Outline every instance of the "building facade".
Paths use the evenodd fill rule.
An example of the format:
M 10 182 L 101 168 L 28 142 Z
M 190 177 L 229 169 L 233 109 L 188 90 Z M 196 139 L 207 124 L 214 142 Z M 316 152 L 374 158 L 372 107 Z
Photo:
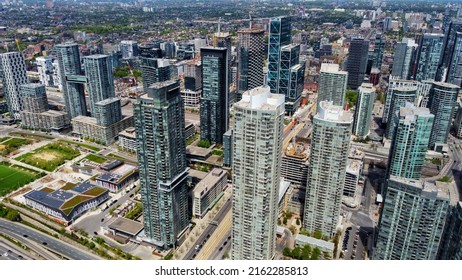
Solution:
M 320 101 L 332 101 L 333 105 L 340 106 L 344 106 L 345 102 L 345 98 L 347 86 L 348 76 L 348 72 L 340 70 L 340 66 L 338 64 L 334 64 L 322 63 L 321 66 L 319 81 L 318 86 L 318 96 L 317 101 L 318 109 Z
M 346 70 L 348 73 L 348 80 L 347 85 L 352 89 L 356 89 L 363 83 L 367 68 L 368 57 L 369 45 L 369 41 L 361 38 L 355 38 L 350 42 L 349 53 L 346 66 Z
M 414 69 L 416 57 L 418 46 L 413 39 L 407 38 L 403 38 L 402 41 L 397 43 L 395 47 L 394 59 L 393 64 L 392 71 L 391 75 L 396 79 L 400 79 L 407 80 L 412 79 L 414 75 Z
M 282 47 L 290 44 L 291 40 L 291 17 L 277 17 L 270 19 L 269 33 L 268 54 L 268 67 L 267 82 L 271 89 L 271 93 L 278 93 L 279 91 L 280 60 Z
M 419 81 L 431 79 L 435 80 L 438 69 L 438 67 L 442 54 L 443 48 L 444 34 L 437 34 L 427 33 L 422 36 L 419 46 L 415 79 Z
M 384 137 L 391 140 L 395 131 L 395 126 L 394 117 L 399 111 L 400 107 L 405 106 L 406 102 L 414 103 L 416 99 L 417 93 L 417 87 L 411 87 L 394 87 L 391 92 L 391 96 L 387 97 L 387 99 L 390 98 L 390 105 L 387 118 L 388 120 L 386 129 Z
M 363 83 L 358 89 L 359 92 L 355 109 L 355 114 L 353 126 L 353 134 L 360 137 L 366 137 L 369 133 L 372 115 L 373 108 L 375 99 L 375 89 L 371 84 L 367 83 Z
M 170 80 L 165 82 L 157 83 L 148 88 L 148 93 L 138 97 L 134 105 L 135 121 L 137 144 L 137 155 L 140 168 L 141 197 L 143 205 L 143 213 L 146 237 L 149 242 L 161 247 L 171 247 L 176 245 L 181 235 L 188 226 L 190 220 L 188 202 L 188 188 L 187 184 L 188 172 L 186 157 L 186 146 L 184 132 L 184 106 L 181 98 L 179 80 Z
M 284 112 L 284 95 L 271 94 L 269 85 L 255 88 L 244 93 L 241 100 L 234 104 L 235 118 L 235 125 L 233 131 L 233 191 L 232 260 L 268 260 L 274 257 L 276 245 L 276 234 L 280 177 L 283 120 Z
M 313 127 L 311 149 L 309 164 L 304 214 L 303 227 L 310 232 L 321 231 L 324 236 L 332 237 L 335 235 L 340 215 L 340 209 L 345 179 L 346 168 L 353 118 L 352 114 L 348 111 L 344 111 L 342 107 L 333 105 L 332 102 L 322 101 L 319 109 L 313 120 Z
M 20 52 L 9 52 L 0 54 L 0 68 L 3 86 L 4 97 L 5 97 L 9 112 L 11 118 L 19 120 L 21 117 L 20 113 L 23 108 L 22 101 L 20 93 L 20 85 L 28 83 L 29 81 L 26 74 L 26 66 L 23 54 Z
M 112 71 L 112 65 L 109 56 L 105 55 L 98 54 L 84 57 L 84 61 L 85 75 L 87 79 L 87 88 L 89 95 L 89 104 L 91 115 L 94 116 L 96 115 L 95 103 L 99 102 L 106 99 L 115 97 L 114 80 Z

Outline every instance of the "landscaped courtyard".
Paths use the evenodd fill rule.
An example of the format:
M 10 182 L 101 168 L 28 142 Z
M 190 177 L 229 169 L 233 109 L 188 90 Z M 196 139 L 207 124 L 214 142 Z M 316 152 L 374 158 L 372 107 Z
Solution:
M 75 158 L 81 154 L 77 149 L 62 141 L 57 141 L 59 142 L 52 143 L 16 158 L 16 160 L 20 161 L 25 163 L 47 171 L 52 171 L 67 161 Z

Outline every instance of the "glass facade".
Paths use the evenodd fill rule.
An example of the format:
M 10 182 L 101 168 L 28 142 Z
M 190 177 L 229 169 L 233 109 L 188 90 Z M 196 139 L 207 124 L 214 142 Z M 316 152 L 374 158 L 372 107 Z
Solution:
M 364 137 L 369 134 L 370 126 L 375 98 L 375 88 L 370 84 L 363 83 L 358 90 L 359 90 L 356 107 L 355 108 L 355 115 L 353 127 L 353 134 L 360 137 Z
M 419 81 L 431 79 L 435 80 L 441 56 L 442 56 L 444 35 L 442 34 L 424 34 L 420 42 L 418 58 L 417 61 L 416 80 Z
M 105 55 L 92 55 L 84 57 L 85 76 L 87 77 L 87 87 L 90 99 L 90 111 L 93 117 L 96 114 L 95 109 L 95 103 L 96 103 L 105 99 L 115 97 L 114 81 L 111 62 L 109 56 Z

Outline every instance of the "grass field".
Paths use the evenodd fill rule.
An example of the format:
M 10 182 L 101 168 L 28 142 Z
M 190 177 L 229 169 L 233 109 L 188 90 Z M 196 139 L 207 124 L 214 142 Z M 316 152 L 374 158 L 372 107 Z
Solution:
M 73 144 L 78 146 L 83 147 L 96 152 L 100 151 L 101 149 L 94 146 L 78 142 L 69 141 L 65 140 L 61 140 L 61 142 L 63 142 Z
M 27 139 L 21 138 L 4 137 L 0 139 L 0 154 L 4 156 L 5 156 L 15 151 L 21 147 L 22 146 L 32 143 L 32 141 Z
M 87 159 L 96 163 L 100 163 L 100 164 L 105 162 L 106 160 L 107 162 L 107 159 L 103 157 L 93 154 L 90 154 L 84 158 Z
M 41 177 L 43 175 L 31 170 L 30 170 L 17 166 L 10 166 L 9 164 L 1 162 L 0 165 L 0 196 L 3 196 L 23 186 L 28 183 L 33 181 L 36 179 Z
M 76 149 L 61 141 L 57 141 L 59 142 L 49 144 L 17 158 L 15 159 L 28 164 L 48 171 L 53 171 L 59 166 L 63 164 L 66 160 L 70 160 L 80 155 L 80 152 Z

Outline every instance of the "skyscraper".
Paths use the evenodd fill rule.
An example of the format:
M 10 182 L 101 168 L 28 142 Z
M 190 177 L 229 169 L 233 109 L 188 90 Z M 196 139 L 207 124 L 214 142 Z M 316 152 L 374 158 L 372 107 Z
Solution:
M 320 78 L 318 86 L 318 90 L 317 107 L 318 108 L 321 101 L 332 101 L 334 105 L 343 107 L 345 103 L 346 87 L 347 89 L 348 72 L 339 70 L 339 64 L 332 64 L 322 63 L 320 71 Z
M 151 58 L 141 57 L 141 68 L 143 84 L 143 92 L 147 92 L 148 88 L 154 83 L 166 81 L 170 79 L 170 65 L 168 60 L 164 59 L 155 58 Z
M 236 260 L 265 260 L 272 259 L 275 253 L 278 209 L 278 198 L 280 178 L 283 121 L 284 115 L 284 95 L 271 94 L 269 86 L 261 86 L 245 92 L 241 100 L 234 105 L 235 115 L 235 124 L 233 132 L 233 221 L 232 258 Z
M 165 82 L 152 84 L 148 91 L 137 99 L 134 105 L 134 109 L 137 145 L 137 155 L 140 167 L 141 198 L 143 205 L 143 213 L 144 229 L 147 239 L 158 246 L 165 247 L 170 247 L 176 244 L 182 232 L 187 228 L 190 218 L 188 212 L 188 187 L 186 183 L 188 176 L 188 171 L 186 159 L 184 108 L 180 92 L 180 83 L 174 79 Z
M 462 28 L 462 21 L 458 20 L 450 23 L 448 28 L 445 33 L 444 44 L 442 54 L 442 58 L 440 61 L 438 75 L 438 80 L 444 82 L 446 81 L 451 83 L 449 79 L 452 71 L 452 75 L 456 74 L 454 70 L 450 70 L 452 64 L 453 65 L 455 60 L 461 60 L 460 55 L 460 44 Z M 460 84 L 457 85 L 461 86 Z
M 456 32 L 456 36 L 453 49 L 452 56 L 450 60 L 449 67 L 447 73 L 447 77 L 446 81 L 449 83 L 462 87 L 462 29 L 461 32 Z
M 443 238 L 443 240 L 439 250 L 438 259 L 445 260 L 462 260 L 462 235 L 460 234 L 462 230 L 462 202 L 459 201 L 455 206 L 451 207 L 450 213 L 448 217 L 447 224 Z
M 105 55 L 98 54 L 84 57 L 85 76 L 87 77 L 87 90 L 88 88 L 90 103 L 89 101 L 91 116 L 95 115 L 95 103 L 115 96 L 114 81 L 111 62 L 109 56 Z
M 120 98 L 113 97 L 111 98 L 105 99 L 94 104 L 95 112 L 94 116 L 98 125 L 107 127 L 119 121 L 123 118 L 121 108 Z
M 369 133 L 373 107 L 374 106 L 375 96 L 376 89 L 374 88 L 372 84 L 364 83 L 359 87 L 359 91 L 355 108 L 355 114 L 353 126 L 353 134 L 360 137 L 366 137 Z
M 335 235 L 340 216 L 340 209 L 344 184 L 345 180 L 346 169 L 353 117 L 351 113 L 343 110 L 341 106 L 332 105 L 332 102 L 321 101 L 318 111 L 313 120 L 313 127 L 311 149 L 311 153 L 309 162 L 308 177 L 306 192 L 303 227 L 310 232 L 321 231 L 324 236 L 332 237 Z
M 386 97 L 391 99 L 387 118 L 388 120 L 386 130 L 384 136 L 389 140 L 393 139 L 393 134 L 395 131 L 395 127 L 396 123 L 393 120 L 394 115 L 399 111 L 400 107 L 404 107 L 407 102 L 414 103 L 416 99 L 417 93 L 417 87 L 408 86 L 410 87 L 395 87 L 391 92 L 391 97 Z
M 203 91 L 200 108 L 201 139 L 206 139 L 213 143 L 222 144 L 223 134 L 228 130 L 229 122 L 228 97 L 229 93 L 228 78 L 228 69 L 227 48 L 201 48 L 202 77 Z
M 11 117 L 18 120 L 21 118 L 20 112 L 23 110 L 22 103 L 19 87 L 20 85 L 28 83 L 29 81 L 26 74 L 26 67 L 24 57 L 21 52 L 9 52 L 7 53 L 0 54 L 0 76 L 2 77 L 2 81 L 4 89 L 4 95 Z
M 393 90 L 396 88 L 400 88 L 404 87 L 409 88 L 409 87 L 418 89 L 419 82 L 411 80 L 407 80 L 395 79 L 391 78 L 389 81 L 384 108 L 383 116 L 382 121 L 383 124 L 386 124 L 389 120 L 388 118 L 391 106 L 391 103 L 393 95 Z
M 440 34 L 427 33 L 422 36 L 419 47 L 417 62 L 417 66 L 415 78 L 418 81 L 432 79 L 434 80 L 436 77 L 439 61 L 440 61 L 443 49 L 443 45 L 444 35 Z
M 367 68 L 368 55 L 369 45 L 369 41 L 361 38 L 355 38 L 350 42 L 349 53 L 346 66 L 346 70 L 348 73 L 348 81 L 347 85 L 353 89 L 357 89 L 363 82 Z
M 393 65 L 392 70 L 392 76 L 396 79 L 402 79 L 406 80 L 408 79 L 412 79 L 414 74 L 414 68 L 416 56 L 416 53 L 418 46 L 413 39 L 403 38 L 402 41 L 396 44 L 395 49 Z
M 279 79 L 278 94 L 283 94 L 285 97 L 285 110 L 287 114 L 292 115 L 296 111 L 300 104 L 304 85 L 304 76 L 305 64 L 299 63 L 300 45 L 295 44 L 292 44 L 281 47 L 280 63 L 279 67 L 280 67 Z
M 122 58 L 127 59 L 134 58 L 132 57 L 138 56 L 138 43 L 135 41 L 121 41 L 120 46 L 120 50 L 122 54 Z
M 66 108 L 67 111 L 71 119 L 80 115 L 87 116 L 87 109 L 84 92 L 84 85 L 87 79 L 82 74 L 80 59 L 79 48 L 77 44 L 73 43 L 56 45 L 60 74 L 63 85 L 63 92 Z
M 385 49 L 385 44 L 386 40 L 385 36 L 381 33 L 377 33 L 375 37 L 375 41 L 374 56 L 373 61 L 372 68 L 376 68 L 380 70 L 382 66 L 384 49 Z
M 401 107 L 394 117 L 395 129 L 393 140 L 391 144 L 388 167 L 388 177 L 389 175 L 412 179 L 420 179 L 421 173 L 424 163 L 434 119 L 434 115 L 431 114 L 428 108 L 415 107 L 413 103 L 406 103 L 405 106 Z
M 281 50 L 282 47 L 290 44 L 291 40 L 291 17 L 277 17 L 270 19 L 269 37 L 268 58 L 268 76 L 267 80 L 270 87 L 272 93 L 278 93 L 279 91 L 280 60 Z
M 238 92 L 236 101 L 240 100 L 243 92 L 254 88 L 263 85 L 264 79 L 263 69 L 265 56 L 264 39 L 264 30 L 258 29 L 246 29 L 238 31 L 238 45 L 237 49 L 238 71 Z
M 452 120 L 453 112 L 456 105 L 457 99 L 458 94 L 460 89 L 458 86 L 451 84 L 439 82 L 434 82 L 430 90 L 429 101 L 428 107 L 430 108 L 430 111 L 435 117 L 429 143 L 429 148 L 435 148 L 435 144 L 446 144 Z
M 46 93 L 45 86 L 40 84 L 28 83 L 26 84 L 22 84 L 19 88 L 23 106 L 23 110 L 26 111 L 36 113 L 40 113 L 48 110 L 48 102 Z
M 436 259 L 446 221 L 446 217 L 449 209 L 449 192 L 447 188 L 435 186 L 433 183 L 391 176 L 389 180 L 379 227 L 376 250 L 374 254 L 373 258 L 379 260 L 431 260 Z

